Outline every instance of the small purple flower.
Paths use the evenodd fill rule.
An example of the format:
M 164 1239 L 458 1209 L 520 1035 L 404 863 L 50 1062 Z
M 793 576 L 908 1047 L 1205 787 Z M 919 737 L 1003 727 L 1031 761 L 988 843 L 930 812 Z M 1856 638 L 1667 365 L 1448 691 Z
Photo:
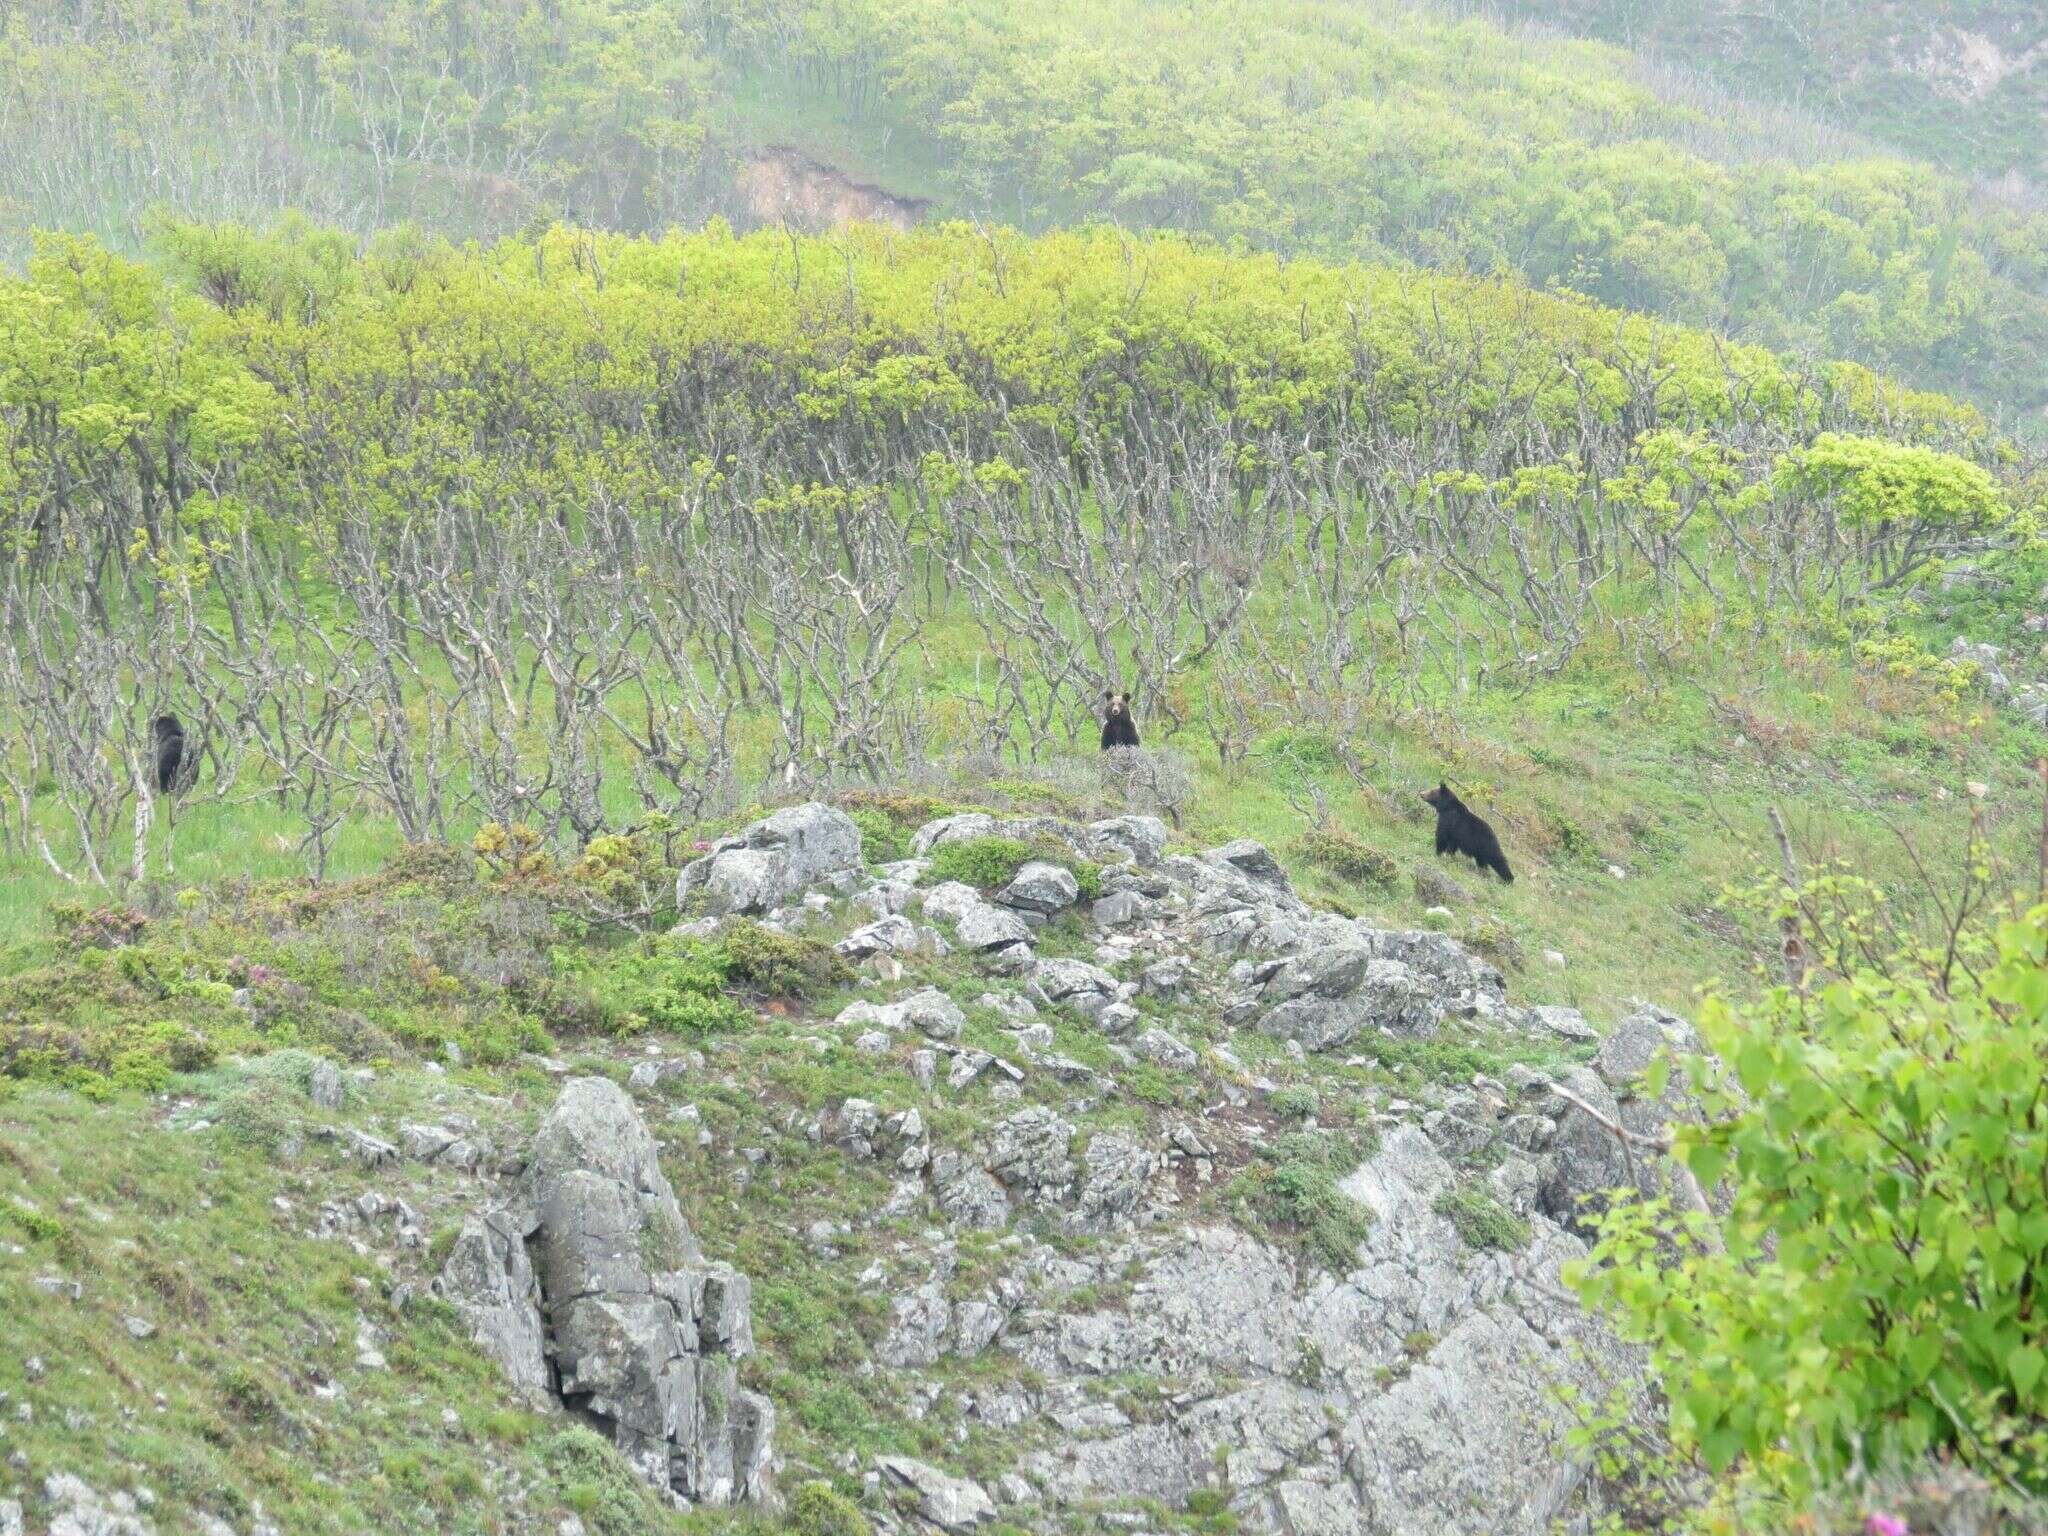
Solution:
M 1868 1517 L 1864 1528 L 1865 1536 L 1909 1536 L 1909 1528 L 1905 1522 L 1891 1515 L 1873 1514 Z

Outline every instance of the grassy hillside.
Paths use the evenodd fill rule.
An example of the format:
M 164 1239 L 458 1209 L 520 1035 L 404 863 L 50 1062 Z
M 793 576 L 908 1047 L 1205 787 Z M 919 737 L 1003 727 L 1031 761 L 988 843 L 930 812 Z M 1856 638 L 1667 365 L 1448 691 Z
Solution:
M 737 180 L 757 150 L 787 144 L 950 213 L 1039 228 L 1087 217 L 1210 233 L 1260 249 L 1511 273 L 1779 348 L 1856 359 L 2032 420 L 2048 402 L 2048 227 L 2042 217 L 1976 199 L 1967 175 L 1877 153 L 1805 112 L 1722 95 L 1614 49 L 1384 0 L 1360 8 L 1292 0 L 922 7 L 753 3 L 704 13 L 675 0 L 635 8 L 598 0 L 540 10 L 497 0 L 422 9 L 313 5 L 251 15 L 224 0 L 187 4 L 15 8 L 0 23 L 0 124 L 20 150 L 0 172 L 0 237 L 41 226 L 93 230 L 126 249 L 140 243 L 149 209 L 260 220 L 287 205 L 363 232 L 405 218 L 458 234 L 499 234 L 554 217 L 639 231 L 756 216 Z
M 1000 1404 L 1047 1386 L 1010 1347 L 891 1366 L 892 1303 L 931 1283 L 963 1303 L 1035 1265 L 1051 1317 L 1141 1312 L 1136 1233 L 960 1226 L 827 1133 L 850 1098 L 921 1116 L 927 1153 L 973 1156 L 1007 1115 L 1058 1115 L 1061 1149 L 1197 1134 L 1210 1168 L 1169 1173 L 1173 1223 L 1238 1226 L 1314 1279 L 1356 1252 L 1366 1219 L 1337 1187 L 1377 1140 L 1536 1075 L 1583 1072 L 1590 1040 L 1452 1019 L 1420 1038 L 1373 1029 L 1324 1052 L 1223 1022 L 1224 956 L 1182 998 L 1138 998 L 1151 1055 L 1052 1007 L 1028 1050 L 971 955 L 932 948 L 856 973 L 824 947 L 868 915 L 829 901 L 793 936 L 749 924 L 677 937 L 677 868 L 766 803 L 815 795 L 849 808 L 870 870 L 902 857 L 918 824 L 953 808 L 1170 816 L 1176 853 L 1257 836 L 1323 910 L 1448 932 L 1502 967 L 1515 1003 L 1571 1003 L 1605 1031 L 1643 996 L 1691 1013 L 1704 986 L 1751 998 L 1779 974 L 1780 812 L 1801 874 L 1853 871 L 1848 946 L 1940 932 L 1965 897 L 2035 889 L 2043 784 L 2041 465 L 1972 409 L 1844 363 L 1820 367 L 1502 280 L 1237 252 L 1175 235 L 937 228 L 636 238 L 559 226 L 487 247 L 392 230 L 367 241 L 294 219 L 275 228 L 166 224 L 145 265 L 54 235 L 0 299 L 0 1072 L 0 1495 L 51 1521 L 68 1473 L 150 1509 L 164 1531 L 219 1518 L 239 1532 L 753 1532 L 861 1536 L 877 1454 L 910 1454 L 993 1485 L 1069 1435 L 1051 1412 L 1005 1426 Z M 502 1169 L 572 1072 L 629 1082 L 707 1251 L 752 1276 L 757 1341 L 742 1380 L 774 1402 L 793 1504 L 787 1518 L 660 1508 L 603 1439 L 514 1403 L 428 1284 L 490 1179 L 398 1148 L 410 1126 L 473 1138 Z M 929 984 L 960 1006 L 957 1046 L 1026 1063 L 1015 1080 L 955 1080 L 919 1035 L 862 1042 L 839 1009 Z M 1492 1132 L 1427 1219 L 1455 1223 L 1446 1284 L 1528 1241 L 1528 1226 L 1487 1194 Z M 1421 790 L 1443 776 L 1495 824 L 1517 871 L 1509 886 L 1434 860 Z M 1186 1383 L 1138 1369 L 1087 1382 L 1079 1422 L 1169 1423 Z M 1112 1521 L 1193 1536 L 1231 1530 L 1228 1487 L 1100 1501 Z M 1075 907 L 1033 934 L 1038 954 L 1140 970 Z M 1144 748 L 1093 751 L 1096 701 L 1134 688 Z M 152 718 L 182 718 L 197 767 L 157 793 Z M 1439 1346 L 1419 1330 L 1359 1390 L 1391 1391 Z M 1859 1529 L 1865 1501 L 1851 1489 L 1823 1530 Z M 1091 1502 L 1031 1525 L 1094 1522 Z
M 10 525 L 7 799 L 8 922 L 34 930 L 49 899 L 131 882 L 156 891 L 249 874 L 368 872 L 407 840 L 469 840 L 480 826 L 523 827 L 555 858 L 658 808 L 679 827 L 727 818 L 750 801 L 850 783 L 1169 806 L 1191 830 L 1293 841 L 1330 826 L 1394 861 L 1337 900 L 1423 916 L 1409 868 L 1428 845 L 1418 790 L 1448 774 L 1500 825 L 1524 878 L 1458 920 L 1502 924 L 1502 947 L 1569 957 L 1538 989 L 1611 999 L 1632 986 L 1679 1005 L 1698 982 L 1746 975 L 1755 950 L 1710 909 L 1765 854 L 1764 807 L 1781 798 L 1813 851 L 1903 873 L 1897 825 L 1945 849 L 1965 835 L 1964 781 L 1983 781 L 2000 839 L 2024 838 L 2039 731 L 1994 703 L 1955 638 L 2012 647 L 2004 685 L 2024 691 L 2040 480 L 1971 413 L 1847 368 L 1803 375 L 1771 357 L 1503 285 L 1264 259 L 1105 233 L 1026 240 L 954 228 L 907 236 L 622 239 L 565 231 L 479 253 L 393 236 L 364 257 L 320 231 L 184 227 L 162 249 L 177 281 L 65 241 L 4 290 Z M 1090 743 L 1099 691 L 1135 682 L 1149 748 L 1136 782 L 1104 780 Z M 176 803 L 141 795 L 150 717 L 169 707 L 205 746 L 197 784 Z

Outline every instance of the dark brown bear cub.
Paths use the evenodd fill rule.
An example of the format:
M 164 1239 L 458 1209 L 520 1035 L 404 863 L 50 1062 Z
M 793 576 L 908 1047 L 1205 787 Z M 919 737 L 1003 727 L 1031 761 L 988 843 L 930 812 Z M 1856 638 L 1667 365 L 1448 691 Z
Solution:
M 1130 710 L 1130 695 L 1118 692 L 1109 692 L 1104 694 L 1106 709 L 1101 732 L 1100 744 L 1102 751 L 1118 747 L 1137 747 L 1141 744 Z
M 175 715 L 165 714 L 155 718 L 151 723 L 154 786 L 158 793 L 167 794 L 183 787 L 181 771 L 185 766 L 185 735 L 181 724 Z
M 1494 831 L 1487 822 L 1469 810 L 1441 780 L 1435 789 L 1425 792 L 1422 797 L 1437 813 L 1435 852 L 1440 857 L 1447 853 L 1460 853 L 1471 857 L 1481 870 L 1492 870 L 1505 882 L 1512 883 L 1514 877 Z

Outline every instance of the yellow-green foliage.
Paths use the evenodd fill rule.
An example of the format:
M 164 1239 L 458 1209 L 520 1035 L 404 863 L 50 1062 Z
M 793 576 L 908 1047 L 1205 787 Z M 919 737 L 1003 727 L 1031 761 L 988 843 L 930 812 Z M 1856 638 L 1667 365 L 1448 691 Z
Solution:
M 231 0 L 135 0 L 118 9 L 28 5 L 0 18 L 0 93 L 21 133 L 0 170 L 0 235 L 36 223 L 136 237 L 145 205 L 258 218 L 281 202 L 338 217 L 417 220 L 461 234 L 510 231 L 566 206 L 607 227 L 659 229 L 746 204 L 738 185 L 756 145 L 808 140 L 827 159 L 936 198 L 939 212 L 1037 227 L 1089 218 L 1198 231 L 1265 250 L 1420 261 L 1473 272 L 1505 271 L 1767 343 L 1847 356 L 2032 412 L 2048 397 L 2040 360 L 2048 330 L 2048 219 L 1977 198 L 1968 178 L 1846 147 L 1816 121 L 1785 114 L 1759 127 L 1747 103 L 1718 102 L 1605 46 L 1523 34 L 1430 6 L 1255 0 L 1001 0 L 906 6 L 891 0 L 750 0 L 716 7 L 592 0 L 508 13 L 494 0 L 299 3 L 253 27 Z M 219 299 L 301 318 L 316 312 L 348 245 L 334 240 L 256 254 L 220 232 L 175 241 L 179 263 Z M 1832 46 L 1860 9 L 1836 5 L 1805 29 Z M 412 263 L 418 241 L 406 234 L 380 240 L 393 266 Z M 943 390 L 948 382 L 899 359 L 882 371 Z M 1778 37 L 1780 28 L 1729 23 L 1713 37 Z M 2039 111 L 2014 108 L 2023 142 L 2039 141 Z M 292 81 L 278 92 L 241 89 L 247 79 Z

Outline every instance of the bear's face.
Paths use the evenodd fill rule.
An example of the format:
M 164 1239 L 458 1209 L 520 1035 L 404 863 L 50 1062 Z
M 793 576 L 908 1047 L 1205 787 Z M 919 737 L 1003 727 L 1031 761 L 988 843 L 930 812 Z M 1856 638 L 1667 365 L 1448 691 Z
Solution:
M 1457 803 L 1455 797 L 1441 781 L 1438 786 L 1423 793 L 1421 799 L 1433 808 L 1441 811 Z
M 1107 717 L 1112 720 L 1120 719 L 1128 716 L 1128 698 L 1126 694 L 1113 692 L 1105 695 Z

